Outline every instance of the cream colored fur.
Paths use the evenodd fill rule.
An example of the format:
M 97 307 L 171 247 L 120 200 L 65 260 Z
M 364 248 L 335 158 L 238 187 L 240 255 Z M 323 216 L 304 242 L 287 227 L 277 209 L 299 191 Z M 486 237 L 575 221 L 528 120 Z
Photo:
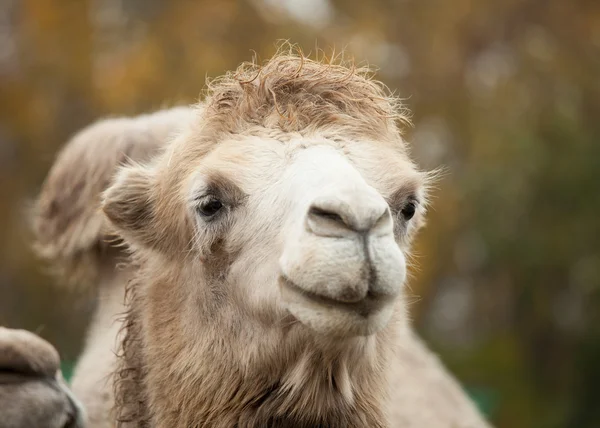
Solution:
M 129 271 L 119 272 L 109 275 L 105 275 L 99 279 L 98 305 L 87 333 L 86 346 L 76 365 L 71 384 L 72 390 L 85 406 L 88 417 L 86 426 L 94 428 L 109 428 L 115 426 L 110 417 L 114 402 L 114 398 L 111 375 L 114 370 L 117 361 L 118 343 L 117 338 L 120 327 L 119 316 L 124 313 L 124 288 L 129 276 Z
M 123 168 L 105 193 L 104 212 L 133 252 L 121 357 L 117 362 L 105 352 L 115 332 L 109 325 L 117 304 L 100 307 L 79 372 L 82 385 L 97 385 L 104 372 L 116 368 L 116 414 L 120 426 L 157 427 L 382 427 L 483 428 L 488 426 L 450 374 L 413 333 L 407 322 L 403 285 L 411 240 L 424 221 L 429 175 L 418 170 L 409 158 L 397 125 L 408 120 L 398 102 L 377 82 L 366 77 L 365 71 L 311 61 L 294 55 L 278 55 L 261 68 L 250 63 L 211 84 L 207 100 L 172 125 L 182 131 L 148 162 Z M 201 210 L 214 198 L 223 203 L 219 217 L 207 217 Z M 130 276 L 125 273 L 113 282 L 116 297 Z M 93 375 L 83 367 L 93 365 L 97 355 L 103 368 Z M 97 395 L 102 410 L 112 397 Z

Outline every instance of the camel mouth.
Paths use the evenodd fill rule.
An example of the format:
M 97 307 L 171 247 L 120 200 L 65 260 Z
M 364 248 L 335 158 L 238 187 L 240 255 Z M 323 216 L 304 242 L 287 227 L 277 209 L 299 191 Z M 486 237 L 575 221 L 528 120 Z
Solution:
M 368 293 L 365 297 L 357 301 L 350 301 L 338 300 L 303 289 L 282 273 L 279 278 L 279 284 L 282 297 L 288 310 L 296 319 L 316 332 L 336 336 L 367 336 L 375 333 L 385 327 L 391 316 L 393 306 L 389 298 Z
M 280 287 L 287 287 L 290 291 L 303 298 L 326 307 L 331 307 L 352 312 L 364 317 L 368 317 L 370 313 L 379 309 L 386 303 L 387 299 L 376 296 L 369 292 L 365 297 L 355 301 L 339 300 L 323 295 L 306 290 L 296 284 L 283 274 L 280 277 Z

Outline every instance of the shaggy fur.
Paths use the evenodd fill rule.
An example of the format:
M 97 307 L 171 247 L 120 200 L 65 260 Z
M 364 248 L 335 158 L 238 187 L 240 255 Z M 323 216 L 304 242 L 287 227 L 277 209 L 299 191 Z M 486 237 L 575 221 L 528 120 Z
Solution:
M 27 428 L 34 427 L 63 428 L 83 428 L 83 415 L 80 405 L 69 391 L 61 376 L 59 355 L 52 345 L 34 334 L 24 330 L 17 330 L 0 327 L 0 428 Z

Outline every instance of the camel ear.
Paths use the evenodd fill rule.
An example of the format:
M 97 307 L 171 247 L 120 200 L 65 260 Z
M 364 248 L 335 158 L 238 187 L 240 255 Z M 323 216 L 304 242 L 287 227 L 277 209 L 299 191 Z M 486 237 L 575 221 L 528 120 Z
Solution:
M 102 207 L 105 214 L 120 235 L 131 244 L 146 246 L 152 246 L 156 240 L 151 226 L 154 215 L 154 205 L 152 191 L 152 175 L 148 168 L 138 165 L 134 165 L 121 168 L 113 183 L 105 192 Z

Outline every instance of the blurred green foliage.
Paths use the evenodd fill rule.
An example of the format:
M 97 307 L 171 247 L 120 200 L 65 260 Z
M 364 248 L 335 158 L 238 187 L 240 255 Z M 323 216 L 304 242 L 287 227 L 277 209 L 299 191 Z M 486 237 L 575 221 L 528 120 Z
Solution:
M 316 48 L 346 48 L 346 55 L 380 66 L 378 77 L 404 98 L 414 114 L 414 128 L 406 131 L 415 157 L 426 169 L 445 165 L 447 172 L 435 192 L 429 226 L 419 239 L 411 289 L 417 297 L 410 310 L 417 327 L 499 428 L 599 428 L 600 321 L 600 2 L 586 0 L 369 0 L 79 0 L 3 0 L 0 13 L 0 323 L 34 330 L 57 345 L 66 361 L 76 358 L 94 299 L 55 288 L 29 250 L 24 212 L 27 200 L 34 196 L 58 149 L 72 133 L 101 116 L 138 113 L 198 99 L 207 76 L 216 76 L 255 55 L 263 59 L 274 53 L 276 40 L 285 37 L 313 54 Z

